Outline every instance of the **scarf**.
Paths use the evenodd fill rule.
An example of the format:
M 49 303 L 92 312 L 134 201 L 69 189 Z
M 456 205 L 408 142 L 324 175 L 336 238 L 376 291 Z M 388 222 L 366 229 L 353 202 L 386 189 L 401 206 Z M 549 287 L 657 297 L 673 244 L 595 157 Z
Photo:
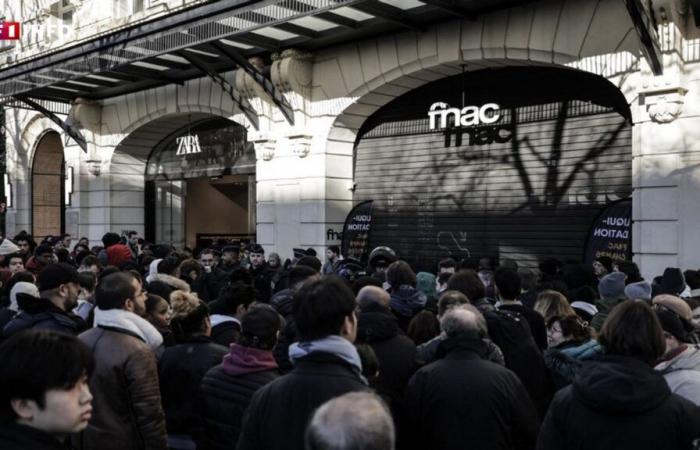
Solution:
M 131 312 L 121 309 L 116 309 L 102 310 L 98 307 L 94 307 L 94 326 L 112 327 L 122 329 L 133 333 L 143 340 L 151 349 L 155 349 L 163 343 L 163 338 L 161 334 L 150 322 Z
M 233 376 L 276 369 L 278 366 L 271 350 L 269 351 L 235 344 L 231 344 L 230 352 L 224 356 L 222 366 L 225 373 Z
M 344 338 L 338 335 L 332 335 L 318 340 L 294 343 L 289 348 L 289 355 L 290 361 L 294 364 L 300 359 L 314 352 L 319 352 L 328 353 L 336 356 L 350 364 L 358 376 L 365 382 L 367 382 L 362 375 L 362 365 L 360 357 L 354 345 Z

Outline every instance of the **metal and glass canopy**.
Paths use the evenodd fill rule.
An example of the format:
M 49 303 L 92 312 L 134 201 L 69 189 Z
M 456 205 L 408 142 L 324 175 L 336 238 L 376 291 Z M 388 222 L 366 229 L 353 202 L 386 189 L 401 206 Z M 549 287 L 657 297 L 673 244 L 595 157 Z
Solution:
M 474 21 L 482 14 L 531 2 L 536 0 L 223 0 L 203 3 L 40 56 L 22 61 L 0 70 L 0 104 L 39 110 L 55 121 L 85 150 L 85 143 L 78 130 L 58 118 L 58 114 L 66 114 L 72 102 L 79 98 L 96 101 L 174 83 L 181 84 L 190 79 L 209 76 L 230 95 L 253 125 L 257 127 L 257 115 L 246 99 L 219 74 L 238 68 L 245 70 L 260 84 L 290 123 L 294 120 L 292 108 L 281 93 L 277 91 L 265 72 L 249 63 L 249 58 L 256 56 L 266 59 L 273 53 L 289 48 L 312 51 L 335 45 L 399 31 L 404 28 L 423 30 L 429 25 L 459 17 Z M 646 55 L 655 71 L 661 67 L 656 37 L 647 13 L 638 0 L 624 0 L 647 51 Z

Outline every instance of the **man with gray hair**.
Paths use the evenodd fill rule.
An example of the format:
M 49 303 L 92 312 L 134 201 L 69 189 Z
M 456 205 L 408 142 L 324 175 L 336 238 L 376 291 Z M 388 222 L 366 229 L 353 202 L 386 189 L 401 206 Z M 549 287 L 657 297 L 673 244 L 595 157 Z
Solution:
M 395 432 L 393 420 L 384 402 L 375 394 L 367 392 L 352 392 L 330 400 L 325 403 L 316 410 L 307 428 L 305 435 L 305 450 L 357 450 L 361 449 L 384 450 L 395 450 Z
M 406 410 L 409 416 L 408 428 L 412 434 L 408 441 L 414 449 L 433 448 L 447 449 L 452 448 L 531 449 L 535 446 L 539 425 L 537 412 L 527 392 L 518 378 L 512 371 L 484 359 L 486 352 L 486 345 L 482 339 L 486 330 L 486 322 L 483 316 L 472 304 L 462 304 L 446 310 L 441 320 L 441 328 L 446 337 L 439 345 L 436 361 L 422 368 L 412 377 L 407 389 Z

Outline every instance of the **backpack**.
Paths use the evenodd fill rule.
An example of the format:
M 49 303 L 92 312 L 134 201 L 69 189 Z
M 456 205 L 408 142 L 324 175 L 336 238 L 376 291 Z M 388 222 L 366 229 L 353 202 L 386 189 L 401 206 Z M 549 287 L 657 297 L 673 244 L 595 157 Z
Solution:
M 552 383 L 550 374 L 545 365 L 543 357 L 533 337 L 527 320 L 516 312 L 486 308 L 482 312 L 487 322 L 489 337 L 501 350 L 504 356 L 506 366 L 516 374 L 528 392 L 541 417 L 545 414 L 553 393 Z

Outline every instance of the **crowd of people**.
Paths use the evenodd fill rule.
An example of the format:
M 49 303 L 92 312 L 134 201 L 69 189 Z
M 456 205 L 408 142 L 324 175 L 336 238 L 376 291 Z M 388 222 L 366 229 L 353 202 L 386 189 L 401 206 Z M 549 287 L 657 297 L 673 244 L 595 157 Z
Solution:
M 3 306 L 0 312 L 0 449 L 268 450 L 521 449 L 693 449 L 700 440 L 700 271 L 668 268 L 655 279 L 645 281 L 635 263 L 600 257 L 591 264 L 546 260 L 535 271 L 510 260 L 444 258 L 433 273 L 418 272 L 386 246 L 373 249 L 366 264 L 343 258 L 338 247 L 331 246 L 322 261 L 313 249 L 294 249 L 294 257 L 286 260 L 256 244 L 223 243 L 195 250 L 145 242 L 135 233 L 106 233 L 99 247 L 82 238 L 72 247 L 72 236 L 46 237 L 39 245 L 24 231 L 13 238 L 0 241 L 0 277 Z

